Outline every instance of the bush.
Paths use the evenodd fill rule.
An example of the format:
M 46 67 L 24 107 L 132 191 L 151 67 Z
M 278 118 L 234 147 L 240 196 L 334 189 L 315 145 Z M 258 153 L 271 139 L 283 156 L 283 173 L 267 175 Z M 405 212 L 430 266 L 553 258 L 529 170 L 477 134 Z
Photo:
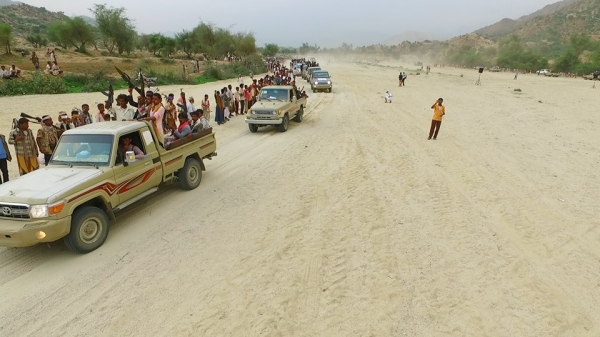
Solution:
M 162 58 L 159 60 L 164 64 L 175 64 L 176 61 L 174 59 Z
M 71 92 L 95 92 L 107 90 L 111 82 L 113 82 L 113 87 L 115 90 L 119 88 L 125 88 L 126 84 L 122 81 L 116 82 L 112 77 L 108 76 L 106 69 L 101 69 L 94 73 L 74 74 L 69 74 L 64 76 L 64 82 L 70 93 Z
M 146 68 L 150 68 L 154 63 L 154 61 L 150 59 L 149 59 L 144 58 L 140 59 L 137 65 L 137 68 L 145 69 Z
M 30 95 L 35 94 L 57 94 L 66 93 L 69 91 L 61 78 L 43 74 L 42 72 L 34 72 L 32 80 L 11 79 L 13 80 L 4 80 L 0 84 L 0 96 Z

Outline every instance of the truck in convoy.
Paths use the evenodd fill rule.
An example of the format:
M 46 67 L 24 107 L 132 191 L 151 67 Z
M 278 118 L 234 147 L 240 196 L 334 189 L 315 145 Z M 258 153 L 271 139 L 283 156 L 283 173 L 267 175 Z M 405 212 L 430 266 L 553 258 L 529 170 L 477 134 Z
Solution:
M 67 247 L 76 253 L 88 253 L 100 247 L 107 239 L 110 222 L 116 219 L 115 214 L 157 191 L 164 184 L 178 182 L 184 190 L 192 190 L 199 186 L 205 166 L 202 159 L 210 159 L 216 155 L 216 140 L 211 128 L 168 144 L 168 151 L 159 141 L 150 122 L 114 122 L 95 123 L 69 130 L 62 134 L 48 165 L 4 184 L 0 185 L 0 246 L 15 247 L 25 247 L 45 242 L 52 242 L 63 238 Z
M 253 133 L 257 132 L 258 128 L 271 125 L 278 126 L 280 132 L 287 132 L 289 124 L 291 119 L 298 123 L 302 122 L 307 100 L 306 97 L 299 95 L 295 90 L 293 86 L 268 86 L 261 89 L 256 102 L 251 108 L 246 117 L 246 122 L 249 126 L 249 130 Z

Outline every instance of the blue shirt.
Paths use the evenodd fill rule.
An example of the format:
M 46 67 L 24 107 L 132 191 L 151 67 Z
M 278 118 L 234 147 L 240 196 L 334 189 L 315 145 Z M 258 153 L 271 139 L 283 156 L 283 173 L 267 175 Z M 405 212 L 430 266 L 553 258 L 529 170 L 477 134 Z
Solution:
M 7 155 L 2 138 L 0 138 L 0 159 L 7 159 Z

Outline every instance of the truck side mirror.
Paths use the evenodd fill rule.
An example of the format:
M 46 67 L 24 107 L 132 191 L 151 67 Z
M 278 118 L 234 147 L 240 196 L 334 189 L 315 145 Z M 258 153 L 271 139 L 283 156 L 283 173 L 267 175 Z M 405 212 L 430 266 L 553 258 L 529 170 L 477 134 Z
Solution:
M 135 154 L 133 151 L 127 151 L 125 155 L 125 163 L 130 164 L 135 162 L 136 161 Z

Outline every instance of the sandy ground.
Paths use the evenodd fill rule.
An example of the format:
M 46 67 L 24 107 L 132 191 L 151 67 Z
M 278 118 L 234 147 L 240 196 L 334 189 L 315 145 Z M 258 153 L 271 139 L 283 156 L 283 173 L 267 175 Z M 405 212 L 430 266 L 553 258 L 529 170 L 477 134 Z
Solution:
M 24 249 L 0 249 L 0 335 L 7 336 L 452 336 L 600 336 L 600 230 L 598 216 L 600 141 L 595 101 L 598 91 L 590 89 L 591 83 L 580 79 L 559 79 L 524 75 L 514 82 L 510 73 L 484 74 L 481 87 L 475 86 L 475 70 L 435 69 L 431 75 L 409 76 L 406 88 L 397 88 L 398 68 L 330 62 L 322 64 L 333 74 L 334 94 L 312 93 L 305 120 L 282 135 L 269 127 L 251 135 L 241 117 L 216 129 L 219 156 L 208 162 L 201 187 L 188 193 L 171 186 L 118 218 L 103 248 L 82 257 L 69 252 L 61 242 Z M 6 134 L 11 119 L 24 103 L 32 114 L 52 113 L 103 99 L 97 93 L 40 97 L 0 98 L 2 109 L 0 129 Z M 433 101 L 443 96 L 448 110 L 437 141 L 427 141 Z M 184 88 L 197 99 L 226 83 Z M 393 90 L 394 104 L 382 104 L 384 90 Z

